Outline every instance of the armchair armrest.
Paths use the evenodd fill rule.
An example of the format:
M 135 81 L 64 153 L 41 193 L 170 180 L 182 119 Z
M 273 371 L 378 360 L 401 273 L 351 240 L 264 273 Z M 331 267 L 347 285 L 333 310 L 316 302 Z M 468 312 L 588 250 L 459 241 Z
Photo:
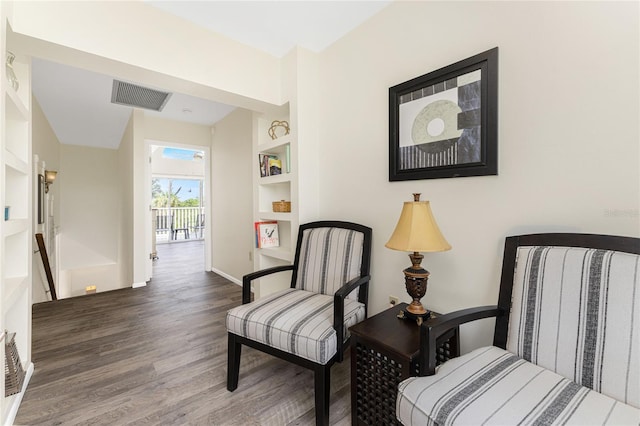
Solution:
M 251 282 L 254 280 L 264 276 L 284 271 L 293 270 L 293 265 L 282 265 L 284 266 L 279 266 L 268 268 L 244 275 L 242 281 L 243 285 L 242 294 L 242 304 L 251 303 Z
M 343 286 L 334 293 L 334 312 L 333 325 L 336 332 L 338 355 L 338 362 L 342 361 L 343 357 L 343 350 L 342 350 L 344 338 L 344 299 L 354 290 L 363 285 L 368 285 L 370 279 L 369 275 L 355 278 Z M 366 303 L 365 305 L 365 313 L 366 311 Z
M 497 317 L 504 314 L 503 310 L 496 305 L 477 307 L 462 310 L 443 315 L 430 319 L 422 324 L 420 330 L 420 352 L 419 356 L 420 376 L 432 375 L 435 374 L 436 360 L 436 340 L 442 335 L 454 328 L 462 324 L 480 319 L 491 317 Z

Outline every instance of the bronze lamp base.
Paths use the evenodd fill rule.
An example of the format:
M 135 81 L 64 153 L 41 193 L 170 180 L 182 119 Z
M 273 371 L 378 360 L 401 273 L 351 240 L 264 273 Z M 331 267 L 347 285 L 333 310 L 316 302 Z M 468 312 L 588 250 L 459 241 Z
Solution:
M 420 325 L 424 319 L 431 317 L 431 312 L 426 310 L 420 301 L 426 292 L 429 272 L 420 266 L 424 256 L 417 252 L 409 254 L 412 263 L 412 266 L 404 270 L 405 280 L 405 284 L 407 292 L 413 299 L 406 309 L 406 312 L 401 311 L 399 318 L 408 318 L 416 320 Z

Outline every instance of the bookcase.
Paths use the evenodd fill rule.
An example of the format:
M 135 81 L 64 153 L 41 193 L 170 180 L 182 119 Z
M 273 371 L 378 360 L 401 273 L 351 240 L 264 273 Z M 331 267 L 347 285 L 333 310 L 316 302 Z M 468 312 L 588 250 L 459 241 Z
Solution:
M 30 58 L 22 56 L 11 48 L 11 29 L 8 20 L 8 3 L 0 2 L 0 52 L 3 64 L 0 73 L 0 163 L 0 204 L 4 209 L 8 207 L 8 218 L 5 214 L 0 222 L 0 332 L 16 333 L 15 340 L 22 367 L 27 373 L 22 388 L 22 392 L 4 398 L 5 376 L 0 379 L 2 390 L 2 402 L 0 406 L 0 420 L 4 425 L 12 423 L 32 372 L 31 353 L 32 247 L 33 189 L 31 139 L 31 93 Z M 8 82 L 6 62 L 8 49 L 15 54 L 12 68 L 19 83 L 18 91 Z M 4 362 L 6 336 L 2 334 L 3 338 L 0 347 L 0 356 Z
M 269 134 L 269 130 L 273 121 L 289 121 L 289 106 L 287 104 L 267 113 L 254 113 L 253 121 L 254 195 L 254 208 L 253 217 L 255 222 L 273 220 L 278 221 L 278 227 L 280 246 L 267 248 L 254 248 L 254 271 L 270 267 L 291 264 L 293 260 L 297 235 L 299 211 L 297 192 L 298 174 L 296 156 L 296 129 L 290 125 L 290 133 L 286 136 L 280 129 L 276 132 L 277 138 L 273 140 Z M 290 282 L 290 273 L 280 273 L 273 276 L 262 278 L 254 282 L 252 290 L 256 299 L 273 292 L 287 287 Z M 282 161 L 282 174 L 261 177 L 259 155 L 273 155 Z M 282 200 L 291 201 L 291 212 L 274 212 L 272 203 Z

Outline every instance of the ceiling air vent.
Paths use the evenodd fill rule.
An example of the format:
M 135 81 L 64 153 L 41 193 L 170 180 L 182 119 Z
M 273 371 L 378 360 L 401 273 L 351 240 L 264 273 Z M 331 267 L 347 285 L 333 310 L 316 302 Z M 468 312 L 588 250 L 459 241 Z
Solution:
M 111 102 L 117 104 L 141 108 L 157 111 L 161 111 L 171 97 L 171 93 L 156 90 L 121 81 L 114 79 L 113 84 Z

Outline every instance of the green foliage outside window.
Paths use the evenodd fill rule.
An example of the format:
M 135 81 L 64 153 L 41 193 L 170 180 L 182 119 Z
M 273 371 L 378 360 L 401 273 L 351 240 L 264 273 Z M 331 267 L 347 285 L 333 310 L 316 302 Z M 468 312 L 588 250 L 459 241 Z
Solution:
M 191 198 L 183 200 L 179 199 L 178 195 L 183 188 L 179 186 L 177 190 L 171 190 L 163 191 L 160 181 L 161 180 L 153 178 L 152 181 L 152 204 L 154 208 L 177 207 L 199 207 L 200 203 L 199 198 Z

